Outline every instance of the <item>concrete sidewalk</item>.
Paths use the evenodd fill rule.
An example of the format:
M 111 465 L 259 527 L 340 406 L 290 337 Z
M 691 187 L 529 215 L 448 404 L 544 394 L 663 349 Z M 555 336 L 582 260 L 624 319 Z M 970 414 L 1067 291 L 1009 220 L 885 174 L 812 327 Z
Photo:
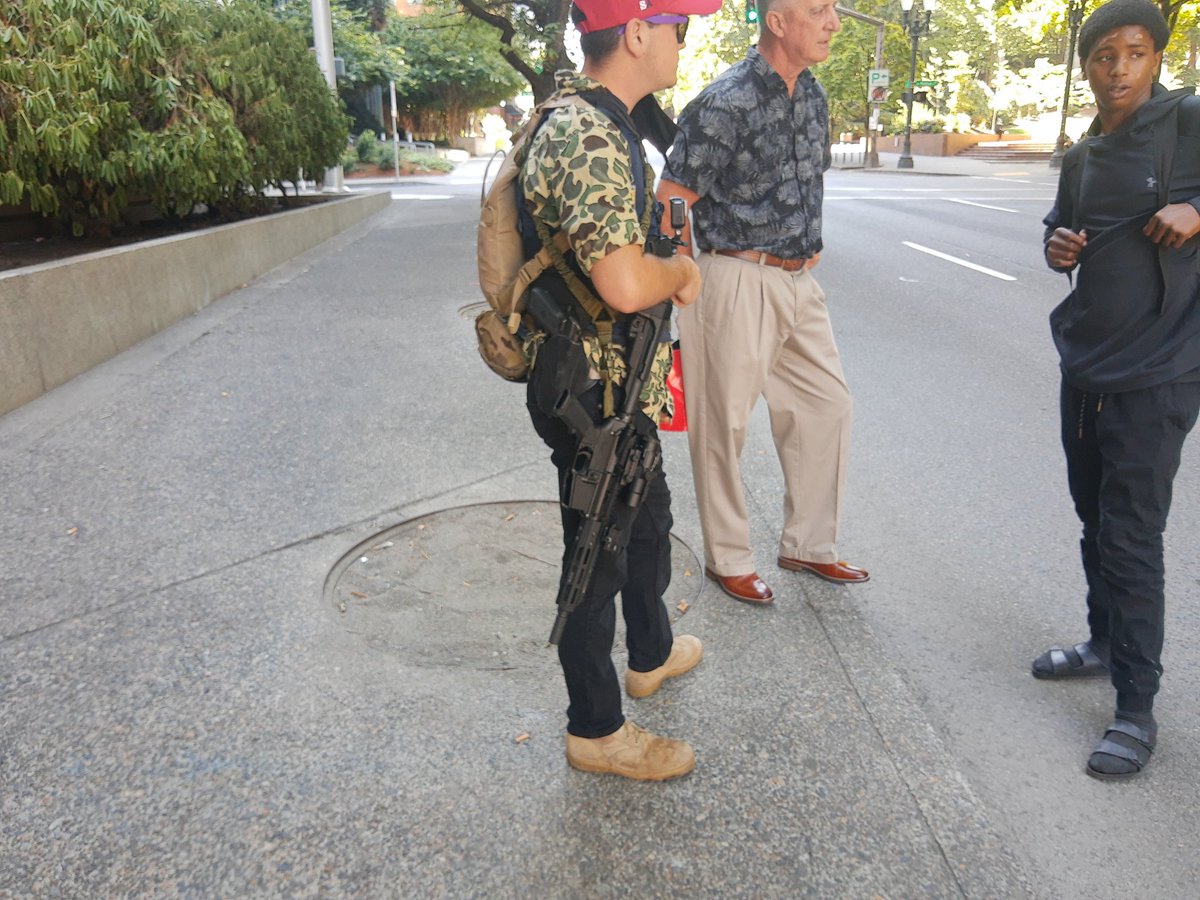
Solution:
M 563 758 L 564 692 L 553 651 L 546 647 L 560 547 L 553 471 L 523 412 L 523 390 L 489 375 L 475 356 L 470 318 L 479 301 L 473 266 L 475 197 L 440 202 L 403 201 L 0 420 L 0 896 L 689 897 L 1026 897 L 1024 877 L 858 610 L 854 591 L 762 565 L 778 595 L 773 609 L 732 603 L 703 580 L 685 437 L 663 436 L 675 511 L 675 576 L 668 599 L 679 630 L 703 637 L 707 655 L 697 670 L 626 710 L 637 723 L 693 742 L 699 767 L 681 781 L 652 786 L 570 771 Z M 768 553 L 776 538 L 762 515 L 753 542 Z
M 866 167 L 856 158 L 836 155 L 831 169 L 853 171 L 874 175 L 890 174 L 991 177 L 1050 176 L 1057 178 L 1058 169 L 1050 169 L 1048 162 L 1039 160 L 1013 160 L 997 161 L 955 156 L 943 157 L 918 155 L 913 157 L 913 169 L 898 169 L 899 153 L 879 152 L 879 167 Z M 480 186 L 489 157 L 474 157 L 464 163 L 460 163 L 448 176 L 430 175 L 359 177 L 346 180 L 349 187 L 376 187 L 406 183 L 439 184 L 458 182 Z M 647 145 L 647 158 L 658 174 L 662 171 L 662 155 Z M 493 163 L 489 175 L 494 176 L 499 163 Z
M 1022 175 L 1057 175 L 1058 170 L 1050 168 L 1048 162 L 1040 160 L 1016 160 L 994 161 L 955 156 L 913 156 L 913 167 L 909 169 L 898 169 L 899 153 L 879 152 L 879 167 L 865 168 L 860 165 L 840 164 L 835 160 L 834 168 L 853 169 L 872 174 L 945 175 L 987 177 L 1012 177 Z

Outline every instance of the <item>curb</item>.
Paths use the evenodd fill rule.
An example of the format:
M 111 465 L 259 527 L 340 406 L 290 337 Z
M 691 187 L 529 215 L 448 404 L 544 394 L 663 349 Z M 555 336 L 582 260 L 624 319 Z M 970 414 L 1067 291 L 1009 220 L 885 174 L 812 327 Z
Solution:
M 64 260 L 0 272 L 0 416 L 13 410 L 174 323 L 390 204 L 389 192 L 375 191 L 349 195 L 306 207 L 197 231 L 74 256 Z

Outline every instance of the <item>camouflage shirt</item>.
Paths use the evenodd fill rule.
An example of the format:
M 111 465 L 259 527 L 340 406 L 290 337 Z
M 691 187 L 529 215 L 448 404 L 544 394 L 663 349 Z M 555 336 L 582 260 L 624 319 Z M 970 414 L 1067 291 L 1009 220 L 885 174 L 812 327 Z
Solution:
M 580 269 L 587 275 L 598 260 L 628 245 L 643 245 L 647 237 L 639 220 L 629 144 L 616 124 L 598 109 L 569 106 L 553 110 L 531 142 L 522 174 L 522 189 L 533 216 L 546 224 L 551 232 L 566 231 Z M 670 344 L 659 346 L 652 373 L 641 394 L 644 413 L 653 420 L 673 414 L 673 405 L 665 383 L 671 364 Z M 620 385 L 628 371 L 619 341 L 605 348 L 596 339 L 584 338 L 584 350 L 597 375 Z M 557 96 L 601 89 L 603 85 L 583 75 L 569 71 L 557 72 Z M 536 339 L 528 350 L 536 365 Z M 653 202 L 652 191 L 647 193 L 647 202 Z
M 828 106 L 825 93 L 808 68 L 800 74 L 790 97 L 784 80 L 752 46 L 743 60 L 724 72 L 687 105 L 679 117 L 680 130 L 669 153 L 663 177 L 696 192 L 701 198 L 694 204 L 695 242 L 699 250 L 720 249 L 757 250 L 785 258 L 809 257 L 822 250 L 823 173 L 830 165 Z

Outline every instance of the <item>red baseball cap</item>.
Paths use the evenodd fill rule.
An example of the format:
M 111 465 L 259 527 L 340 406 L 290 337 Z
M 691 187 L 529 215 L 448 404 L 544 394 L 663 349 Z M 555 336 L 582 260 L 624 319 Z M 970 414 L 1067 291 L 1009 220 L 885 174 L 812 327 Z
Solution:
M 634 19 L 645 19 L 657 15 L 707 15 L 715 12 L 722 6 L 722 0 L 574 0 L 574 4 L 586 17 L 576 26 L 580 33 L 585 34 L 623 25 Z

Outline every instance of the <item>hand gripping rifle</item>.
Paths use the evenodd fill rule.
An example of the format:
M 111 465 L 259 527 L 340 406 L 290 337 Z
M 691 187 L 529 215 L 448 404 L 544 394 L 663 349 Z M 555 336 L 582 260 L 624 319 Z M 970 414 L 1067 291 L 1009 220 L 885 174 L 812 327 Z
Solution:
M 554 411 L 580 439 L 561 502 L 582 515 L 572 552 L 562 576 L 557 599 L 558 612 L 548 642 L 559 644 L 568 616 L 581 604 L 590 586 L 600 552 L 621 553 L 628 545 L 631 527 L 649 484 L 662 468 L 661 446 L 654 425 L 640 410 L 640 394 L 653 368 L 656 352 L 671 315 L 671 303 L 665 301 L 630 318 L 626 377 L 622 405 L 615 415 L 596 424 L 572 389 L 563 390 L 551 405 Z M 670 222 L 676 237 L 655 234 L 647 241 L 647 251 L 662 257 L 672 256 L 683 243 L 679 236 L 686 221 L 686 203 L 678 198 L 671 199 Z M 542 304 L 534 293 L 530 299 L 530 310 L 537 317 Z

